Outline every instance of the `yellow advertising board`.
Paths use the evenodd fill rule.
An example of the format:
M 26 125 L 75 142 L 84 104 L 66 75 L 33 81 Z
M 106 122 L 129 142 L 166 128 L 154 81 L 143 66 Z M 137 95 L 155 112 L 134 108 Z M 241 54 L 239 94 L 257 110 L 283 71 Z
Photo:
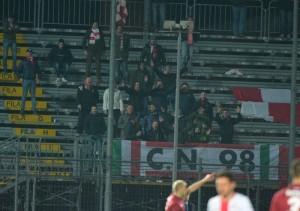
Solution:
M 24 36 L 23 34 L 16 34 L 16 40 L 17 44 L 20 43 L 26 43 L 26 39 L 25 41 Z M 3 33 L 0 33 L 0 40 L 3 40 Z
M 43 129 L 27 128 L 14 128 L 14 134 L 17 136 L 47 136 L 52 137 L 56 136 L 56 130 L 54 129 Z
M 6 107 L 10 110 L 20 110 L 21 108 L 21 101 L 19 100 L 4 100 L 4 106 Z M 36 104 L 36 108 L 39 109 L 47 109 L 47 102 L 43 101 L 37 101 Z M 25 104 L 25 110 L 30 110 L 32 109 L 32 105 L 30 100 L 27 100 Z
M 2 71 L 0 74 L 0 81 L 17 81 L 18 79 L 15 74 L 11 73 L 6 73 L 5 75 Z
M 27 114 L 23 115 L 17 114 L 9 114 L 8 116 L 8 120 L 15 123 L 16 122 L 28 122 L 45 123 L 52 123 L 52 119 L 51 115 L 41 115 Z
M 13 60 L 9 59 L 7 61 L 7 69 L 12 69 L 12 61 Z M 0 69 L 3 69 L 3 61 L 1 58 L 0 63 Z M 17 67 L 21 61 L 22 60 L 17 60 Z
M 26 53 L 26 50 L 29 48 L 25 47 L 17 47 L 16 52 L 17 50 L 17 56 L 21 57 L 25 57 Z M 0 56 L 3 56 L 3 48 L 1 45 L 0 50 Z M 12 56 L 12 53 L 10 47 L 8 51 L 8 56 Z
M 22 96 L 22 92 L 23 88 L 22 87 L 10 86 L 0 86 L 0 93 L 3 93 L 3 95 L 8 96 L 17 96 L 21 97 Z M 36 97 L 43 97 L 42 90 L 42 88 L 40 87 L 36 87 Z M 28 92 L 28 96 L 30 96 L 30 92 Z

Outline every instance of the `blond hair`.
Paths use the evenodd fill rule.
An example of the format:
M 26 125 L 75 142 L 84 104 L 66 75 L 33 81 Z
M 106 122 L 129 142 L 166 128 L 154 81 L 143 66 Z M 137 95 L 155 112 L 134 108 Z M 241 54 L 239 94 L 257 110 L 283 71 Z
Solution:
M 172 192 L 175 193 L 182 187 L 185 186 L 186 188 L 187 184 L 185 181 L 181 180 L 177 180 L 173 183 L 172 188 Z

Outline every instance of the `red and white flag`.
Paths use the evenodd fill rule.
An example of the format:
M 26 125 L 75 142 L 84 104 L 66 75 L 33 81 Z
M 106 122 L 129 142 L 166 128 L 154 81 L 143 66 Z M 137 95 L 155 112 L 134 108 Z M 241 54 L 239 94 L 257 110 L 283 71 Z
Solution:
M 289 124 L 290 120 L 290 111 L 291 91 L 288 89 L 275 89 L 253 88 L 233 88 L 233 92 L 237 100 L 242 102 L 241 114 L 244 116 L 262 118 L 268 121 L 272 121 L 272 122 Z M 296 106 L 296 124 L 300 126 L 300 104 Z
M 126 0 L 117 0 L 116 3 L 116 21 L 118 25 L 125 25 L 127 16 L 128 16 L 128 11 L 126 5 Z

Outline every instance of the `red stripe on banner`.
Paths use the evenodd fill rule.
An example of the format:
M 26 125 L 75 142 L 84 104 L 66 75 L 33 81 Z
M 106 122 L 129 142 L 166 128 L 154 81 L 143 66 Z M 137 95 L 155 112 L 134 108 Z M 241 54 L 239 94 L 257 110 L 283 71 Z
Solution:
M 185 148 L 189 148 L 193 147 L 200 148 L 223 148 L 228 149 L 226 148 L 233 149 L 254 149 L 254 145 L 249 145 L 231 144 L 206 144 L 193 143 L 189 144 L 179 144 L 178 147 Z M 148 142 L 150 141 L 146 142 L 146 146 L 151 147 L 173 147 L 173 143 L 171 142 Z
M 274 117 L 274 122 L 279 123 L 289 124 L 290 122 L 290 104 L 286 103 L 269 103 L 269 115 Z M 296 107 L 296 125 L 300 126 L 300 104 L 297 104 Z
M 288 148 L 283 146 L 280 146 L 279 149 L 279 164 L 278 177 L 280 182 L 280 186 L 283 187 L 285 187 L 288 183 L 288 152 Z
M 131 172 L 133 176 L 140 176 L 140 163 L 141 147 L 141 142 L 139 141 L 132 141 L 131 144 L 131 162 L 132 160 L 131 167 Z
M 248 101 L 259 102 L 263 102 L 260 89 L 256 88 L 233 88 L 232 90 L 235 97 L 238 101 Z

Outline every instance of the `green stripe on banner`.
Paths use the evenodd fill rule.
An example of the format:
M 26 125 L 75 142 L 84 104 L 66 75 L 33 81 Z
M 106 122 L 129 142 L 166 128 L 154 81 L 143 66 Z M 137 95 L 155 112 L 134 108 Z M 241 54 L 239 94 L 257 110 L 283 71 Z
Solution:
M 263 180 L 268 180 L 269 178 L 269 171 L 270 155 L 270 149 L 268 145 L 260 145 L 260 166 L 261 164 L 260 171 L 260 179 Z
M 114 140 L 113 143 L 113 151 L 112 160 L 113 158 L 112 165 L 112 174 L 115 175 L 121 175 L 121 169 L 122 157 L 121 153 L 122 151 L 122 147 L 121 140 Z

